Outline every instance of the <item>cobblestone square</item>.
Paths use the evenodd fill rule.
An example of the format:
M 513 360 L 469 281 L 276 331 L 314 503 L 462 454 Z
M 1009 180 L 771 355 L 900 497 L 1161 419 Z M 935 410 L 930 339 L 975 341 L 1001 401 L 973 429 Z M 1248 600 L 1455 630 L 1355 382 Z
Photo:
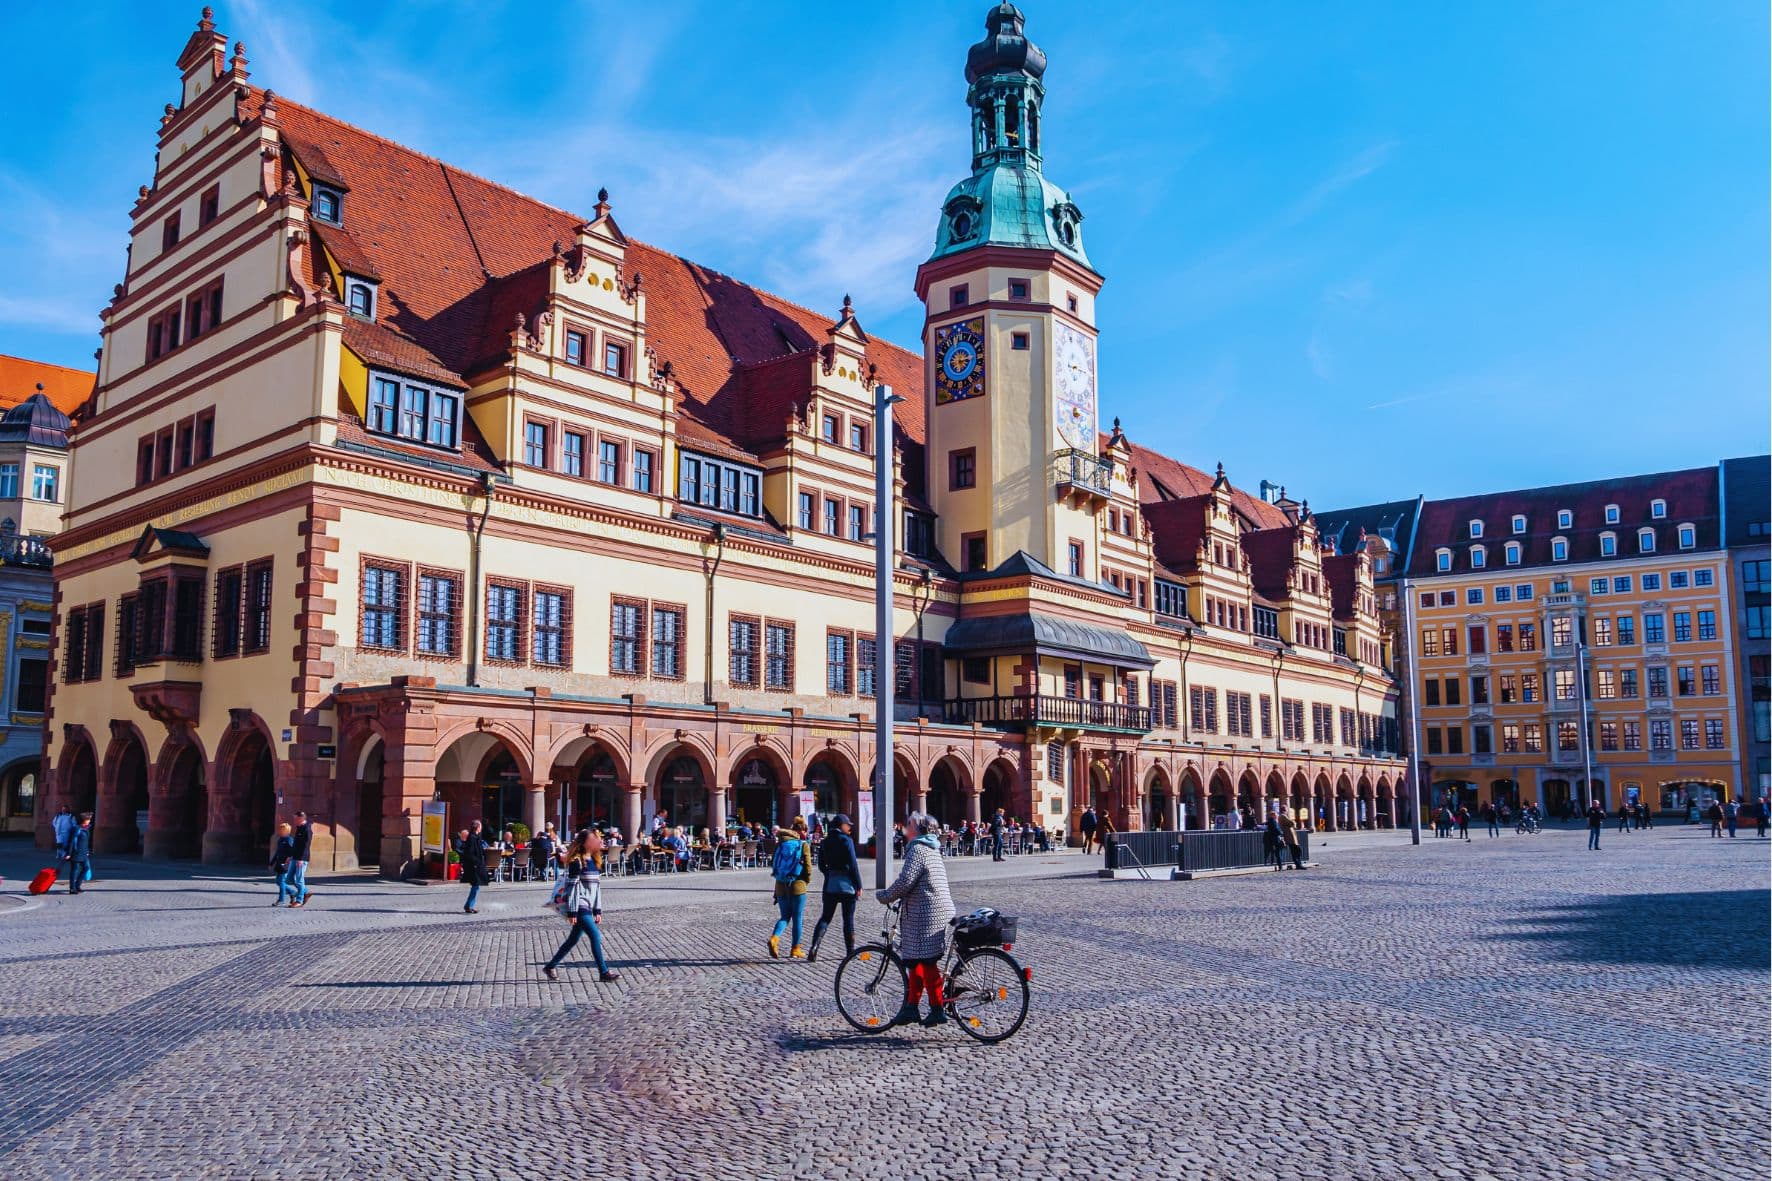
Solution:
M 490 888 L 478 917 L 462 916 L 458 888 L 391 885 L 360 876 L 321 880 L 309 909 L 273 911 L 264 881 L 207 869 L 101 862 L 90 894 L 26 900 L 21 887 L 41 855 L 14 843 L 0 850 L 0 1176 L 11 1178 L 659 1177 L 1345 1177 L 1764 1178 L 1768 1168 L 1768 842 L 1710 839 L 1701 827 L 1607 835 L 1597 855 L 1576 831 L 1464 841 L 1324 839 L 1316 870 L 1182 883 L 1098 880 L 1077 853 L 954 866 L 956 902 L 1017 912 L 1035 999 L 1026 1029 L 999 1047 L 976 1046 L 951 1029 L 854 1036 L 831 1003 L 832 945 L 816 965 L 769 961 L 763 945 L 773 912 L 761 870 L 608 887 L 607 942 L 622 981 L 599 986 L 589 962 L 570 962 L 552 984 L 538 970 L 565 928 L 542 909 L 542 884 Z M 869 934 L 882 913 L 868 901 L 858 925 Z

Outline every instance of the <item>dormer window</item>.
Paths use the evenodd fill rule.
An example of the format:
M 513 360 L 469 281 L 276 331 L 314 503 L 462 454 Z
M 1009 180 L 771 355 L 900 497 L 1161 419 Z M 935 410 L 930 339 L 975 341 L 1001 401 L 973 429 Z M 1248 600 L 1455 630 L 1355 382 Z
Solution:
M 458 445 L 460 422 L 460 394 L 454 391 L 441 390 L 405 379 L 379 373 L 371 375 L 368 412 L 365 425 L 371 432 L 411 442 L 452 449 Z
M 1525 516 L 1517 514 L 1512 517 L 1511 527 L 1514 534 L 1525 534 L 1527 527 L 1527 520 Z
M 683 504 L 693 504 L 750 517 L 761 517 L 761 472 L 757 469 L 735 464 L 730 461 L 684 451 L 679 454 L 678 498 Z M 827 532 L 834 532 L 834 524 Z
M 1472 569 L 1482 569 L 1486 567 L 1486 547 L 1478 545 L 1471 548 L 1470 555 L 1470 564 Z
M 1568 560 L 1569 552 L 1567 539 L 1560 537 L 1555 537 L 1552 542 L 1552 560 L 1559 562 Z
M 1573 520 L 1572 511 L 1567 509 L 1559 509 L 1557 512 L 1557 528 L 1564 529 L 1572 528 Z
M 1610 524 L 1617 524 L 1620 520 L 1620 509 L 1618 505 L 1614 504 L 1605 505 L 1604 514 L 1605 523 Z
M 1479 539 L 1483 537 L 1483 522 L 1480 520 L 1471 520 L 1469 523 L 1469 537 L 1473 539 Z
M 1600 552 L 1602 557 L 1612 557 L 1617 555 L 1617 539 L 1615 534 L 1608 531 L 1600 534 Z
M 1436 568 L 1438 572 L 1449 572 L 1452 568 L 1452 552 L 1448 549 L 1438 549 L 1436 553 Z
M 1639 553 L 1651 553 L 1656 551 L 1656 537 L 1654 529 L 1646 527 L 1638 530 Z
M 1520 564 L 1522 552 L 1520 543 L 1511 541 L 1506 544 L 1504 553 L 1505 561 L 1508 566 L 1516 566 Z
M 312 216 L 318 220 L 334 225 L 342 225 L 342 194 L 336 189 L 316 184 L 313 191 L 313 199 L 311 205 Z
M 1696 537 L 1695 526 L 1691 524 L 1681 524 L 1678 529 L 1678 545 L 1681 550 L 1688 550 L 1696 547 Z
M 1650 512 L 1652 519 L 1664 519 L 1667 514 L 1667 507 L 1664 499 L 1656 498 L 1651 501 Z
M 366 280 L 347 276 L 346 285 L 346 304 L 352 314 L 364 319 L 374 320 L 376 310 L 376 285 Z

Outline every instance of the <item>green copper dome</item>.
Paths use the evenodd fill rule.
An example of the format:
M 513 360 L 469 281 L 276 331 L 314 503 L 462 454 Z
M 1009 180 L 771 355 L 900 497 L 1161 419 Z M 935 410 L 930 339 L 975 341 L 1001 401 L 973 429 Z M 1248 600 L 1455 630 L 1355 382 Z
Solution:
M 932 260 L 984 246 L 1003 246 L 1059 252 L 1089 267 L 1082 240 L 1080 211 L 1065 191 L 1045 180 L 1041 170 L 1041 112 L 1046 56 L 1023 35 L 1023 15 L 1009 3 L 995 5 L 986 16 L 987 38 L 970 48 L 966 69 L 973 138 L 972 174 L 954 187 L 944 202 Z

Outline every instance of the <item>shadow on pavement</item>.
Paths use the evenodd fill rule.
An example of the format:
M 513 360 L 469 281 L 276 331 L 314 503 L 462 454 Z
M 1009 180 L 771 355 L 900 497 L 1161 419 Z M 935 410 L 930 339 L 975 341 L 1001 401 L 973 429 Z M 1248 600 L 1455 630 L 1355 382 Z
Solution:
M 1547 908 L 1512 919 L 1499 938 L 1539 944 L 1550 958 L 1571 962 L 1625 964 L 1699 965 L 1765 972 L 1772 933 L 1772 892 L 1762 888 L 1740 890 L 1600 896 Z

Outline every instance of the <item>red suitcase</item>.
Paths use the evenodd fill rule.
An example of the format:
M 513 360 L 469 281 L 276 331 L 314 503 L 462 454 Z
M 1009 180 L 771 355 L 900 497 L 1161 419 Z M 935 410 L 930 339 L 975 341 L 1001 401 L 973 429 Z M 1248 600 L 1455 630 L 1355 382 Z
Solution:
M 29 886 L 29 893 L 33 895 L 41 895 L 47 893 L 56 882 L 59 872 L 54 868 L 47 868 L 40 871 L 32 880 Z

